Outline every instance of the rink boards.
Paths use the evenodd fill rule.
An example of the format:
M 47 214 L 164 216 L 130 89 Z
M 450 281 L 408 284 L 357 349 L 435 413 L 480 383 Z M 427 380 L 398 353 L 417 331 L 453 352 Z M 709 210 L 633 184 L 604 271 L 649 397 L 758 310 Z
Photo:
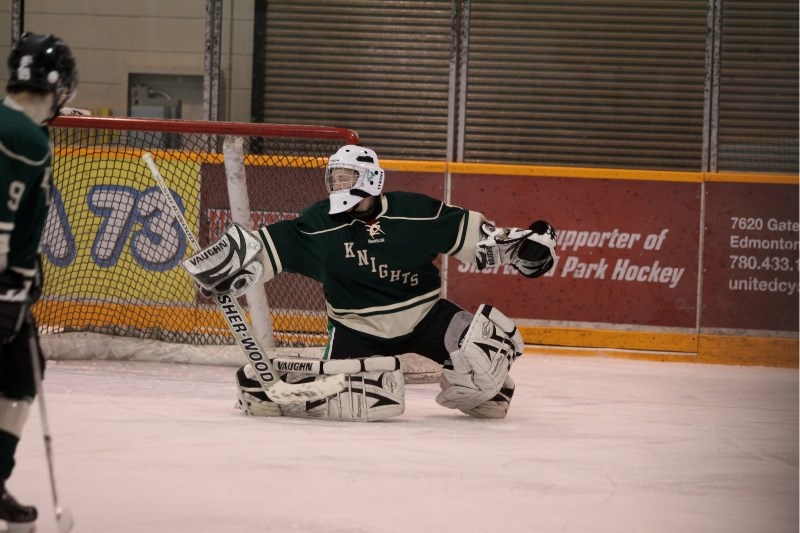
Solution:
M 795 176 L 750 175 L 396 161 L 381 162 L 387 173 L 386 190 L 416 190 L 486 215 L 499 226 L 526 226 L 538 218 L 550 221 L 559 233 L 556 265 L 544 278 L 528 280 L 506 266 L 480 272 L 455 260 L 440 261 L 447 297 L 469 310 L 488 302 L 517 320 L 528 344 L 613 348 L 674 352 L 677 359 L 797 367 L 798 283 L 798 184 Z M 55 242 L 45 242 L 46 268 L 72 271 L 75 276 L 112 277 L 115 261 L 127 261 L 125 269 L 142 269 L 142 276 L 163 276 L 171 282 L 156 285 L 155 293 L 138 295 L 130 302 L 97 304 L 90 294 L 72 294 L 69 284 L 57 294 L 48 294 L 38 309 L 75 306 L 74 321 L 102 320 L 143 329 L 157 326 L 165 314 L 184 314 L 184 328 L 222 329 L 223 324 L 210 308 L 199 307 L 193 285 L 177 264 L 186 248 L 180 243 L 143 258 L 135 253 L 136 239 L 151 238 L 133 222 L 115 234 L 103 223 L 103 195 L 106 190 L 129 192 L 132 203 L 152 192 L 152 185 L 132 157 L 113 177 L 99 175 L 72 205 L 59 205 L 58 190 L 54 196 L 56 206 L 48 223 L 60 225 Z M 171 158 L 164 161 L 167 176 L 171 165 L 190 166 L 199 183 L 178 199 L 192 213 L 200 212 L 201 241 L 208 242 L 226 221 L 227 196 L 221 192 L 224 172 L 218 156 L 206 158 Z M 258 189 L 250 204 L 257 224 L 295 216 L 304 206 L 291 204 L 291 188 L 298 185 L 292 173 L 258 175 L 265 167 L 256 159 L 247 160 L 249 186 Z M 296 300 L 296 291 L 276 291 L 284 298 L 275 304 L 284 328 L 316 335 L 325 333 L 324 320 L 309 320 L 301 314 L 306 308 L 323 305 L 319 294 L 311 302 Z M 70 238 L 69 213 L 90 210 L 97 216 L 97 227 L 83 243 Z M 119 239 L 104 257 L 95 251 L 103 237 Z M 115 306 L 139 306 L 140 313 L 116 312 Z M 106 283 L 102 291 L 111 293 L 124 281 Z M 297 162 L 298 166 L 321 166 L 319 161 Z M 280 206 L 271 199 L 284 197 Z M 167 291 L 157 287 L 181 287 Z

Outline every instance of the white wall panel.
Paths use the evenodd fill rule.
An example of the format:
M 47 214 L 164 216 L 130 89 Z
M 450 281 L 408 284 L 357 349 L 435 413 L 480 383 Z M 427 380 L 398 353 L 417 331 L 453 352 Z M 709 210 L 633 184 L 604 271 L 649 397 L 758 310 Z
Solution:
M 204 44 L 205 2 L 201 0 L 103 0 L 73 0 L 66 2 L 59 0 L 25 0 L 25 30 L 43 33 L 54 33 L 68 42 L 76 58 L 80 81 L 78 96 L 73 104 L 78 107 L 95 108 L 110 107 L 116 116 L 126 115 L 128 99 L 128 73 L 179 74 L 202 75 L 204 66 Z M 225 120 L 249 120 L 249 94 L 251 73 L 253 0 L 225 0 L 223 4 L 223 49 L 221 69 L 221 90 L 226 91 L 232 88 L 247 92 L 248 110 L 242 114 L 240 105 L 232 106 L 230 93 L 219 94 L 222 108 L 237 108 L 237 116 L 220 116 Z M 0 5 L 0 54 L 5 58 L 10 48 L 10 2 L 2 1 Z M 5 85 L 7 75 L 4 68 L 0 70 L 0 84 Z

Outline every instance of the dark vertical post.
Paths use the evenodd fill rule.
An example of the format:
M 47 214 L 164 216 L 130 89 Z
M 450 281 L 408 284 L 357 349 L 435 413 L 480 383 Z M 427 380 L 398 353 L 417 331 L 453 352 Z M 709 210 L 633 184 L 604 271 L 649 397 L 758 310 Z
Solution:
M 266 37 L 267 15 L 267 0 L 255 0 L 254 5 L 254 18 L 252 64 L 251 101 L 251 108 L 250 117 L 251 122 L 259 123 L 264 122 L 265 110 L 266 60 Z

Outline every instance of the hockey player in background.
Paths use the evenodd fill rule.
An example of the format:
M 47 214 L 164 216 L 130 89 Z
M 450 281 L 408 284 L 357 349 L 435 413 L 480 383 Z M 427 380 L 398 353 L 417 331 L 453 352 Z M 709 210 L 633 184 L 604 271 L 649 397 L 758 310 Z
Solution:
M 9 493 L 6 485 L 15 464 L 14 456 L 21 433 L 37 390 L 32 358 L 36 357 L 44 368 L 35 325 L 30 310 L 40 291 L 42 281 L 39 255 L 41 239 L 50 202 L 52 152 L 47 129 L 48 124 L 74 95 L 77 83 L 75 63 L 69 47 L 57 37 L 25 33 L 13 46 L 8 59 L 9 75 L 7 95 L 0 105 L 0 519 L 24 530 L 26 523 L 33 527 L 38 513 L 35 507 L 22 505 Z
M 385 176 L 374 150 L 347 144 L 330 157 L 324 176 L 329 198 L 307 208 L 298 219 L 279 221 L 251 233 L 234 224 L 221 239 L 182 263 L 205 292 L 241 294 L 260 279 L 267 281 L 284 271 L 299 273 L 321 282 L 327 303 L 328 341 L 322 358 L 330 363 L 345 359 L 356 364 L 330 366 L 347 374 L 348 387 L 329 399 L 279 406 L 267 399 L 249 364 L 237 371 L 238 405 L 246 414 L 261 416 L 289 416 L 352 420 L 376 420 L 399 415 L 404 411 L 403 378 L 396 355 L 414 352 L 443 365 L 438 404 L 480 418 L 505 418 L 516 386 L 507 372 L 525 347 L 513 322 L 494 307 L 482 304 L 474 315 L 441 296 L 441 279 L 434 260 L 442 253 L 482 268 L 508 263 L 529 279 L 541 276 L 553 266 L 557 234 L 547 222 L 537 220 L 527 229 L 493 227 L 482 214 L 457 207 L 415 192 L 382 192 Z M 289 384 L 313 380 L 322 367 L 279 358 L 273 363 Z

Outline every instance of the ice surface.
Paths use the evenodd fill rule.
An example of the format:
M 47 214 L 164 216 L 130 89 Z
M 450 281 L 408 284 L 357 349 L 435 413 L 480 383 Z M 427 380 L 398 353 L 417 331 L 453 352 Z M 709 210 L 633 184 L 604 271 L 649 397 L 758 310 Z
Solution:
M 507 420 L 479 421 L 435 405 L 436 385 L 407 385 L 407 412 L 400 418 L 368 424 L 246 417 L 234 410 L 233 368 L 176 364 L 69 361 L 49 362 L 45 384 L 60 499 L 75 515 L 77 533 L 380 532 L 683 532 L 786 532 L 798 529 L 798 372 L 794 370 L 648 362 L 617 359 L 528 355 L 517 362 L 512 372 L 518 388 Z M 38 409 L 33 409 L 17 454 L 18 465 L 8 485 L 19 499 L 40 508 L 39 533 L 55 531 Z

